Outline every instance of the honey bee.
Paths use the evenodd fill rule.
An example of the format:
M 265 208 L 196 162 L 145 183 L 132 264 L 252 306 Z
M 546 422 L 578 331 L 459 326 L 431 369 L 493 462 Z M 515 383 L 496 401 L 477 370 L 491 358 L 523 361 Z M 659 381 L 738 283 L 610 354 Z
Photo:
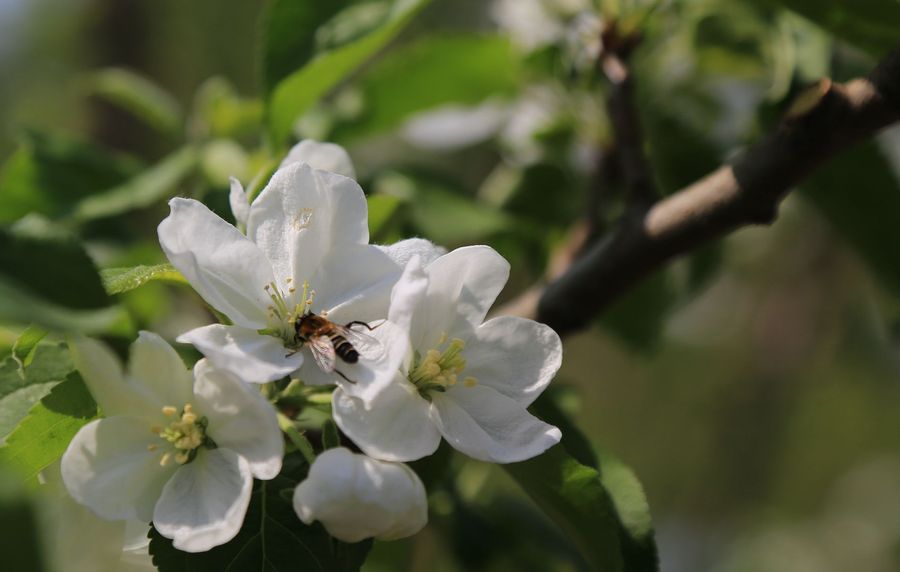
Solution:
M 309 347 L 315 361 L 319 368 L 328 373 L 335 372 L 350 383 L 355 383 L 336 368 L 336 357 L 348 364 L 356 364 L 359 360 L 361 351 L 366 354 L 380 346 L 379 342 L 370 335 L 351 329 L 356 325 L 362 326 L 371 331 L 376 329 L 365 322 L 359 321 L 352 321 L 342 326 L 331 321 L 321 315 L 313 313 L 307 313 L 298 317 L 295 322 L 295 329 L 298 342 Z

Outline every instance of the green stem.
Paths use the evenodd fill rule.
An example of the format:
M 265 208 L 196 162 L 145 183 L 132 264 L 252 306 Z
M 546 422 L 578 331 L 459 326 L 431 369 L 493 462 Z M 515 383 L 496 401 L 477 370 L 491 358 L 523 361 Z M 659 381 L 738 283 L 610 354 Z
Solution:
M 316 457 L 315 453 L 311 444 L 305 436 L 297 430 L 292 421 L 282 413 L 278 413 L 277 415 L 280 428 L 288 437 L 293 444 L 301 453 L 309 464 L 312 465 Z

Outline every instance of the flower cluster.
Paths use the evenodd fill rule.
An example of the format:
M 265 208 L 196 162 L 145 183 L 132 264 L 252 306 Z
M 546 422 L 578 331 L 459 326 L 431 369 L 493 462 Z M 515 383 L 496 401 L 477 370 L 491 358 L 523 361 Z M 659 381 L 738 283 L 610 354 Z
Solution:
M 190 371 L 171 346 L 155 334 L 143 331 L 132 346 L 127 369 L 102 343 L 82 337 L 69 341 L 73 359 L 105 416 L 81 428 L 62 458 L 61 475 L 71 497 L 105 519 L 149 522 L 178 549 L 203 552 L 230 540 L 239 532 L 249 505 L 253 480 L 269 480 L 280 472 L 285 451 L 284 429 L 297 447 L 296 409 L 282 408 L 286 397 L 331 391 L 332 416 L 342 432 L 363 455 L 338 446 L 317 454 L 306 448 L 312 466 L 293 494 L 294 509 L 302 522 L 320 521 L 333 537 L 352 543 L 368 537 L 389 540 L 416 534 L 427 522 L 426 490 L 416 474 L 403 463 L 432 455 L 442 439 L 472 458 L 499 463 L 517 462 L 539 454 L 559 441 L 560 431 L 531 415 L 527 409 L 554 376 L 561 363 L 561 341 L 549 327 L 522 318 L 485 316 L 508 279 L 509 264 L 489 246 L 464 247 L 450 252 L 418 238 L 386 246 L 369 245 L 366 200 L 346 151 L 335 145 L 305 141 L 295 147 L 252 203 L 238 181 L 232 180 L 231 205 L 237 225 L 231 225 L 194 199 L 172 199 L 170 215 L 159 225 L 159 242 L 167 257 L 225 323 L 207 325 L 182 334 L 177 341 L 191 344 L 205 356 Z

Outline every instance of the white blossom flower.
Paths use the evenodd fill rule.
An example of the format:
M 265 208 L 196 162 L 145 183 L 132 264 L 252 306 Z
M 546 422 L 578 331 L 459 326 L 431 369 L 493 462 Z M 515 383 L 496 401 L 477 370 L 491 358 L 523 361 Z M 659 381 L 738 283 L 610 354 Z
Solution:
M 498 317 L 482 323 L 488 310 L 508 278 L 509 264 L 489 246 L 476 246 L 457 249 L 424 266 L 415 256 L 393 292 L 388 321 L 409 332 L 411 348 L 393 381 L 365 402 L 338 388 L 333 397 L 333 414 L 338 425 L 367 455 L 388 461 L 410 461 L 434 453 L 442 436 L 454 447 L 475 459 L 501 463 L 517 462 L 537 455 L 560 441 L 560 430 L 532 416 L 526 409 L 545 388 L 561 365 L 561 343 L 557 334 L 548 326 L 517 317 Z
M 394 540 L 413 535 L 423 528 L 427 522 L 427 500 L 424 486 L 416 474 L 405 464 L 380 461 L 363 455 L 355 454 L 344 448 L 332 448 L 319 455 L 311 467 L 307 478 L 296 487 L 293 499 L 294 508 L 300 519 L 308 525 L 317 520 L 321 522 L 331 536 L 352 543 L 371 537 L 381 540 Z
M 333 143 L 313 141 L 308 139 L 295 144 L 281 163 L 280 168 L 296 163 L 305 163 L 314 169 L 336 173 L 352 179 L 356 179 L 356 171 L 347 151 L 342 147 Z M 231 185 L 229 199 L 232 212 L 236 220 L 242 227 L 246 226 L 250 210 L 250 203 L 242 185 L 237 178 L 233 177 L 229 180 Z
M 310 139 L 306 139 L 294 145 L 282 162 L 280 167 L 285 167 L 294 163 L 306 163 L 315 169 L 339 174 L 352 179 L 356 179 L 356 171 L 351 159 L 344 148 L 336 144 L 328 142 L 320 142 Z
M 197 363 L 191 375 L 173 348 L 155 334 L 143 331 L 132 346 L 127 374 L 113 353 L 101 343 L 82 337 L 69 342 L 74 362 L 106 417 L 81 427 L 62 457 L 62 478 L 71 497 L 109 520 L 137 519 L 153 523 L 162 535 L 173 539 L 175 548 L 190 552 L 204 551 L 231 540 L 239 531 L 250 500 L 253 478 L 272 479 L 281 470 L 283 441 L 273 408 L 261 395 L 231 375 L 214 369 L 205 359 Z
M 148 551 L 148 540 L 149 523 L 135 520 L 125 521 L 111 521 L 100 518 L 86 507 L 75 502 L 69 495 L 62 482 L 59 461 L 40 472 L 41 512 L 45 542 L 52 569 L 69 572 L 150 572 L 155 570 Z
M 390 377 L 402 355 L 391 351 L 390 336 L 381 336 L 384 346 L 366 354 L 355 364 L 339 362 L 335 371 L 325 371 L 305 357 L 311 350 L 297 335 L 296 320 L 309 311 L 341 325 L 356 321 L 368 323 L 386 317 L 390 291 L 403 269 L 379 248 L 368 244 L 367 203 L 359 184 L 344 176 L 312 168 L 306 163 L 293 163 L 279 170 L 249 208 L 246 236 L 197 201 L 179 198 L 170 200 L 171 214 L 159 224 L 159 242 L 170 260 L 208 304 L 229 318 L 233 325 L 215 324 L 197 328 L 180 336 L 177 341 L 194 344 L 218 369 L 231 371 L 247 382 L 268 382 L 296 372 L 307 383 L 315 385 L 337 383 L 349 378 L 360 391 L 381 379 Z

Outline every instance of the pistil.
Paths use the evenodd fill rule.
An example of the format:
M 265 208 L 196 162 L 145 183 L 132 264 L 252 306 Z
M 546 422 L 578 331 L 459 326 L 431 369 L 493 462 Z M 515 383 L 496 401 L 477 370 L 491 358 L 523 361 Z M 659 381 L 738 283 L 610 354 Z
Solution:
M 450 387 L 456 385 L 458 381 L 458 377 L 466 367 L 466 361 L 462 356 L 462 352 L 465 346 L 465 342 L 458 338 L 451 340 L 447 347 L 443 351 L 439 349 L 446 341 L 446 336 L 442 336 L 437 348 L 428 350 L 423 359 L 417 351 L 408 379 L 417 387 L 421 396 L 426 399 L 431 400 L 431 392 L 435 391 L 444 392 Z M 466 377 L 462 380 L 464 387 L 472 387 L 478 383 L 474 377 Z
M 201 446 L 215 449 L 215 443 L 207 436 L 206 431 L 208 423 L 207 417 L 198 417 L 194 411 L 191 404 L 185 404 L 179 417 L 178 410 L 173 406 L 166 406 L 162 408 L 163 415 L 177 418 L 163 428 L 157 426 L 150 429 L 162 439 L 171 444 L 175 451 L 165 451 L 160 460 L 160 465 L 165 466 L 174 458 L 175 462 L 181 465 L 188 463 L 196 457 L 197 451 Z M 154 451 L 158 448 L 158 444 L 152 444 L 148 446 L 148 451 Z

